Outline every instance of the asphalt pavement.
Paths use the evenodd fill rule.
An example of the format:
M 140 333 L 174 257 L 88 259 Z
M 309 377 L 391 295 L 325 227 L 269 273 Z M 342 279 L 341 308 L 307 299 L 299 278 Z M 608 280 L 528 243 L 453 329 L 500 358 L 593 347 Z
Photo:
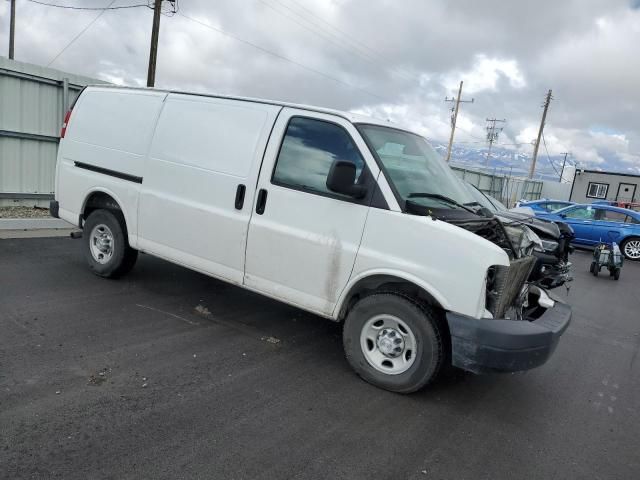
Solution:
M 98 279 L 87 270 L 78 241 L 66 238 L 0 240 L 0 478 L 121 479 L 355 479 L 364 478 L 397 479 L 640 479 L 640 264 L 625 263 L 619 283 L 607 277 L 593 278 L 588 272 L 589 253 L 573 254 L 576 279 L 566 299 L 574 307 L 574 319 L 548 364 L 526 373 L 479 376 L 457 372 L 418 394 L 403 396 L 376 389 L 353 375 L 342 354 L 340 325 L 143 254 L 131 274 L 120 280 Z

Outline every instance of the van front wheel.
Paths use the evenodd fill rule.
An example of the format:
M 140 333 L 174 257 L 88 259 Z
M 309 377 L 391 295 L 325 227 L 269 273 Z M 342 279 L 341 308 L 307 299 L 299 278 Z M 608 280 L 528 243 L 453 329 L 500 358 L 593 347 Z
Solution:
M 410 393 L 419 390 L 436 378 L 445 360 L 445 349 L 443 341 L 443 332 L 435 312 L 428 307 L 420 305 L 405 297 L 394 293 L 381 293 L 368 296 L 357 302 L 346 318 L 343 333 L 343 341 L 346 357 L 352 367 L 361 378 L 374 385 L 384 389 L 400 393 Z
M 136 262 L 138 252 L 129 246 L 123 217 L 105 209 L 100 209 L 92 212 L 83 225 L 84 253 L 92 272 L 99 276 L 109 278 L 116 278 L 130 271 Z

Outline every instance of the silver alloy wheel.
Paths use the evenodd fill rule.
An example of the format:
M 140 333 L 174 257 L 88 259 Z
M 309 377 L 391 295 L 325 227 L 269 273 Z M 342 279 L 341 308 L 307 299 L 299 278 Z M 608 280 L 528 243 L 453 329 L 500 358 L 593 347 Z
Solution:
M 624 252 L 627 257 L 635 260 L 640 258 L 640 240 L 631 240 L 625 243 Z
M 92 230 L 89 237 L 89 243 L 91 254 L 95 261 L 101 264 L 105 264 L 109 262 L 113 255 L 114 249 L 114 237 L 112 232 L 108 226 L 104 224 L 97 224 Z
M 416 358 L 416 340 L 414 334 L 407 324 L 397 317 L 386 314 L 380 314 L 369 319 L 362 328 L 360 338 L 361 349 L 366 360 L 375 369 L 385 374 L 394 375 L 404 373 L 412 366 Z

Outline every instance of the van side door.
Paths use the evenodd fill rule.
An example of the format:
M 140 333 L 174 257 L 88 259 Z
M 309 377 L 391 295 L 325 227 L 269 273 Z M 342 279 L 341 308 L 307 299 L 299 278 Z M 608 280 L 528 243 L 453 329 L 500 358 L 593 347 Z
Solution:
M 285 107 L 280 114 L 274 128 L 261 170 L 256 198 L 249 228 L 244 282 L 247 287 L 320 314 L 331 315 L 341 292 L 349 280 L 360 243 L 379 169 L 355 127 L 347 120 L 336 116 Z M 357 183 L 365 185 L 367 192 L 363 199 L 331 192 L 326 185 L 328 173 L 334 160 L 353 162 L 356 167 Z
M 244 272 L 244 259 L 248 225 L 260 166 L 270 133 L 281 107 L 246 101 L 171 93 L 165 100 L 146 161 L 140 200 L 140 243 L 141 249 L 175 262 L 234 283 L 241 284 Z

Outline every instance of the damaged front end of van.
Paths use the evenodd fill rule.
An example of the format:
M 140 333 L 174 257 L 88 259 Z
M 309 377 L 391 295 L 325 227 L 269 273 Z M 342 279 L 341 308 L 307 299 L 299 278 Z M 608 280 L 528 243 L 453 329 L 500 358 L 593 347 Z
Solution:
M 493 371 L 510 372 L 527 370 L 544 364 L 553 353 L 561 336 L 569 325 L 571 318 L 571 308 L 559 299 L 529 279 L 536 265 L 535 248 L 542 246 L 539 237 L 526 225 L 508 225 L 496 217 L 487 218 L 458 210 L 450 210 L 438 219 L 469 231 L 499 246 L 509 256 L 509 265 L 492 265 L 486 270 L 485 285 L 485 318 L 478 319 L 450 311 L 445 314 L 451 335 L 452 365 L 476 373 Z
M 455 300 L 444 309 L 451 339 L 451 359 L 454 366 L 476 373 L 491 371 L 512 372 L 526 370 L 542 365 L 550 357 L 571 320 L 571 308 L 559 299 L 554 297 L 530 278 L 536 265 L 535 248 L 542 249 L 541 239 L 524 223 L 504 222 L 476 201 L 462 182 L 443 160 L 423 138 L 406 131 L 378 126 L 363 125 L 359 128 L 386 177 L 403 213 L 407 215 L 425 217 L 426 223 L 419 222 L 419 228 L 430 248 L 447 249 L 448 258 L 429 259 L 433 269 L 438 268 L 437 282 L 447 289 L 444 295 Z M 472 312 L 468 305 L 472 300 L 478 307 Z

